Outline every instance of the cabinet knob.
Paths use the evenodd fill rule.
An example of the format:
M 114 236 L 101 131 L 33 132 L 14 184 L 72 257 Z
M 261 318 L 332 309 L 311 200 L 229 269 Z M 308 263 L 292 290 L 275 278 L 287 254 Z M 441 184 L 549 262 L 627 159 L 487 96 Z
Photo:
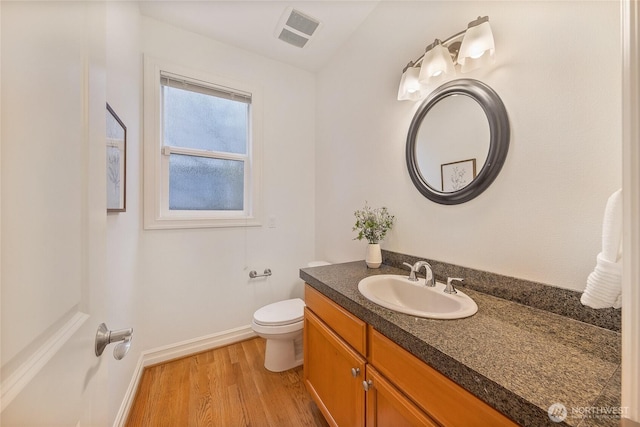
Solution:
M 367 380 L 362 382 L 363 386 L 363 387 L 365 391 L 369 391 L 373 386 L 373 384 L 372 380 Z
M 360 373 L 360 368 L 354 367 L 355 368 L 351 368 L 351 373 L 354 378 L 356 378 Z

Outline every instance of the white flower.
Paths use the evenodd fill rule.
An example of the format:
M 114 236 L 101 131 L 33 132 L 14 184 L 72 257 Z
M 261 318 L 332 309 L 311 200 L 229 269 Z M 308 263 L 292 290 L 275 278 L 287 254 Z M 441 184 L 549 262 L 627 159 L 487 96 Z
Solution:
M 366 238 L 370 244 L 378 243 L 383 240 L 387 232 L 392 228 L 395 217 L 389 213 L 386 207 L 372 209 L 365 201 L 365 207 L 361 210 L 357 210 L 353 213 L 356 218 L 356 222 L 353 228 L 353 231 L 358 231 L 358 235 L 355 239 L 359 240 Z

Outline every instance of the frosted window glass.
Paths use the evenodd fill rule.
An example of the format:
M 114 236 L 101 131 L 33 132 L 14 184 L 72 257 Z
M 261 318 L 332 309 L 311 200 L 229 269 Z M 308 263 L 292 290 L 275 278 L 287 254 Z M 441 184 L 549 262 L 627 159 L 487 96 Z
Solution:
M 162 86 L 164 103 L 164 145 L 187 148 L 243 154 L 247 154 L 249 104 L 232 100 L 195 92 L 166 86 Z
M 244 200 L 244 161 L 208 158 L 176 154 L 171 154 L 169 161 L 169 210 L 243 210 Z

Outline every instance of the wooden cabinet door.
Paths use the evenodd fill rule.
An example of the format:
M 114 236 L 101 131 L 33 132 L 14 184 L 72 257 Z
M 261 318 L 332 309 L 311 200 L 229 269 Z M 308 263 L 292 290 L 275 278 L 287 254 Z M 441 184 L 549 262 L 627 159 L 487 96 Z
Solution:
M 366 349 L 367 324 L 315 289 L 306 283 L 305 288 L 305 302 L 306 306 L 345 342 L 361 355 L 366 355 Z
M 305 308 L 304 333 L 304 384 L 330 425 L 342 427 L 360 426 L 365 427 L 365 399 L 363 383 L 365 372 L 365 359 L 356 352 L 307 308 Z
M 389 426 L 398 427 L 439 427 L 423 411 L 398 390 L 370 365 L 367 365 L 366 372 L 366 380 L 368 384 L 366 395 L 366 408 L 367 416 L 366 427 L 385 427 Z

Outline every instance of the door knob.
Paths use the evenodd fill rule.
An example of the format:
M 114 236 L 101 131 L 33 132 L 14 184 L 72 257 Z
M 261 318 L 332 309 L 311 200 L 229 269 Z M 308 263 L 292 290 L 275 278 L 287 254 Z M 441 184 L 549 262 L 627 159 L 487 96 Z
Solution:
M 101 323 L 98 328 L 96 335 L 95 346 L 95 353 L 97 357 L 101 356 L 104 350 L 108 344 L 116 342 L 120 342 L 114 349 L 113 355 L 116 360 L 121 360 L 127 353 L 130 347 L 133 334 L 133 328 L 112 331 L 108 329 L 105 323 Z
M 131 335 L 127 337 L 124 340 L 115 346 L 113 354 L 116 360 L 121 360 L 126 355 L 129 350 L 131 343 L 132 336 Z

